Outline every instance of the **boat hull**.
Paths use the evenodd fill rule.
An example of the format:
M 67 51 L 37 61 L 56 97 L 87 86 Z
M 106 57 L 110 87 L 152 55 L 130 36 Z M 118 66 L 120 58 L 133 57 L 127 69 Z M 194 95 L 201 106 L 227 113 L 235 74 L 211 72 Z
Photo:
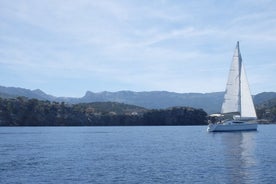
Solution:
M 257 123 L 253 123 L 241 122 L 237 123 L 229 122 L 225 122 L 227 123 L 215 124 L 209 124 L 207 130 L 209 132 L 222 132 L 239 131 L 256 131 L 257 129 Z

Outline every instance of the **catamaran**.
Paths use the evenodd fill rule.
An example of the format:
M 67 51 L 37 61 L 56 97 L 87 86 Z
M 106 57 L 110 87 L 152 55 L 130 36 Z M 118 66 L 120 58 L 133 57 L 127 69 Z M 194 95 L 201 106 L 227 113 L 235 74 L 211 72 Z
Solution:
M 208 126 L 207 131 L 211 132 L 234 131 L 244 131 L 257 130 L 257 118 L 255 109 L 250 91 L 249 86 L 246 75 L 244 65 L 243 67 L 242 59 L 239 46 L 239 42 L 237 42 L 232 62 L 230 69 L 223 102 L 221 110 L 221 114 L 212 114 L 208 117 L 210 117 Z

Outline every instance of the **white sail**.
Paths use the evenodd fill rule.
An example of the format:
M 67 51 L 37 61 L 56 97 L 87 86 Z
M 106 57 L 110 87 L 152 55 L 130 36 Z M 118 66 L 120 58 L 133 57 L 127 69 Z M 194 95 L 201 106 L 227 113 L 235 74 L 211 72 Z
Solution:
M 249 87 L 246 75 L 245 70 L 243 65 L 241 65 L 241 109 L 240 116 L 244 118 L 257 119 L 256 113 Z
M 238 42 L 234 53 L 234 54 L 232 63 L 230 68 L 227 85 L 226 84 L 226 89 L 224 97 L 224 101 L 222 106 L 221 113 L 225 113 L 240 112 L 240 73 L 241 57 L 239 49 L 239 44 Z
M 237 45 L 234 54 L 228 78 L 224 100 L 221 111 L 221 113 L 238 113 L 242 117 L 240 118 L 245 118 L 256 119 L 256 114 L 249 87 L 244 67 L 242 63 L 242 59 L 239 48 L 239 42 L 237 42 Z

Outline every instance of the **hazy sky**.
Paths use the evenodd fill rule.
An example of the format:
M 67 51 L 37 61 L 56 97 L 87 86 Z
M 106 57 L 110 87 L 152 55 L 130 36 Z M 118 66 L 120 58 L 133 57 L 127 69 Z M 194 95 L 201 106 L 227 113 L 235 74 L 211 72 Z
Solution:
M 86 90 L 97 92 L 126 90 L 143 91 L 162 90 L 178 92 L 209 92 L 224 91 L 232 58 L 237 40 L 239 40 L 241 51 L 252 93 L 255 94 L 264 91 L 276 91 L 276 0 L 270 0 L 165 0 L 4 0 L 0 0 L 0 85 L 20 87 L 31 89 L 41 89 L 47 93 L 58 96 L 83 96 Z

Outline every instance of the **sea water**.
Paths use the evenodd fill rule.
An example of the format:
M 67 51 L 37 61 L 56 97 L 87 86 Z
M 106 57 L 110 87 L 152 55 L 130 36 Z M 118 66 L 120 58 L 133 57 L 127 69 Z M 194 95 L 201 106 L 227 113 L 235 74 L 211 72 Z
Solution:
M 145 126 L 123 127 L 0 127 L 0 183 L 77 183 L 125 183 L 129 184 L 136 183 L 233 183 L 275 183 L 276 179 L 276 125 L 258 125 L 258 132 L 206 133 L 207 126 Z

